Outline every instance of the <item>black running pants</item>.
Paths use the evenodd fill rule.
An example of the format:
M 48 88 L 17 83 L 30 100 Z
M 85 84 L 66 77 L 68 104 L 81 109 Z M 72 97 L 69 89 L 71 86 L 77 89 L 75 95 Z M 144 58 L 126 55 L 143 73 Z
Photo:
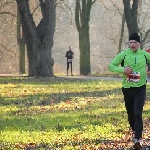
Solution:
M 145 102 L 146 96 L 146 85 L 144 85 L 140 87 L 123 88 L 122 87 L 122 91 L 124 96 L 125 106 L 127 111 L 129 124 L 133 131 L 135 131 L 135 138 L 138 139 L 142 138 L 143 124 L 142 117 L 143 107 Z

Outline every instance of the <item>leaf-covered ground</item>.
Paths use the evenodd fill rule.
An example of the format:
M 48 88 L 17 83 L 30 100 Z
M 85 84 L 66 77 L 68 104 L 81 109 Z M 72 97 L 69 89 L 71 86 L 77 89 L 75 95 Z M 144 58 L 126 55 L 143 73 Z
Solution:
M 87 138 L 88 139 L 80 139 L 78 134 L 74 139 L 73 138 L 72 144 L 74 144 L 74 150 L 131 150 L 133 149 L 133 145 L 131 137 L 131 133 L 133 133 L 129 130 L 125 131 L 123 131 L 124 133 L 124 138 L 116 140 L 108 140 L 110 139 L 102 140 L 96 139 L 92 141 Z M 28 143 L 21 145 L 23 144 L 16 144 L 15 148 L 23 148 L 27 150 L 45 149 L 46 150 L 61 150 L 61 143 L 62 145 L 62 147 L 64 147 L 67 142 L 65 143 L 66 142 L 62 143 L 57 142 L 54 144 L 56 145 L 60 148 L 54 148 L 54 149 L 49 147 L 49 144 L 43 143 L 42 142 L 39 146 L 37 143 Z M 143 138 L 143 142 L 142 149 L 140 150 L 150 150 L 150 118 L 146 119 L 148 120 L 144 120 L 144 127 Z M 64 148 L 62 148 L 63 150 Z
M 78 87 L 74 87 L 70 93 L 66 87 L 61 89 L 59 85 L 57 90 L 53 90 L 55 86 L 48 86 L 44 87 L 43 85 L 47 82 L 53 81 L 57 80 L 57 84 L 62 81 L 64 82 L 68 82 L 68 79 L 54 78 L 50 79 L 42 78 L 35 78 L 34 80 L 29 78 L 23 79 L 18 78 L 18 79 L 5 80 L 1 80 L 1 84 L 5 85 L 4 91 L 7 87 L 7 90 L 3 92 L 1 90 L 0 98 L 1 106 L 5 106 L 6 108 L 10 105 L 16 105 L 18 108 L 14 111 L 10 109 L 8 116 L 12 114 L 15 118 L 20 117 L 26 117 L 27 115 L 31 116 L 37 114 L 48 114 L 56 112 L 54 111 L 66 112 L 70 113 L 70 109 L 78 110 L 83 112 L 84 107 L 82 102 L 86 103 L 86 107 L 92 107 L 91 103 L 95 103 L 100 96 L 105 99 L 105 95 L 109 99 L 109 94 L 113 97 L 113 91 L 109 90 L 100 89 L 96 89 L 99 85 L 95 88 L 91 87 L 89 83 L 85 85 L 79 89 Z M 19 142 L 20 138 L 15 144 L 9 143 L 3 142 L 5 141 L 0 142 L 0 150 L 22 150 L 20 149 L 28 150 L 114 150 L 128 150 L 133 149 L 133 145 L 131 137 L 131 130 L 124 130 L 122 129 L 117 133 L 122 135 L 117 137 L 117 136 L 110 139 L 102 138 L 101 136 L 97 138 L 92 138 L 92 139 L 88 137 L 84 138 L 81 137 L 83 133 L 79 132 L 70 138 L 62 139 L 58 133 L 58 139 L 53 143 L 49 143 L 44 141 L 39 143 L 33 142 Z M 150 150 L 150 118 L 146 117 L 144 121 L 143 142 L 143 150 Z M 18 83 L 27 84 L 30 80 L 33 82 L 32 84 L 41 84 L 38 82 L 45 82 L 42 84 L 42 88 L 38 88 L 34 87 L 36 89 L 30 88 L 31 84 L 27 89 Z M 79 95 L 85 98 L 84 100 L 76 101 L 72 102 L 72 100 L 67 100 L 68 98 L 73 96 L 76 97 Z M 61 133 L 62 129 L 61 123 L 54 127 Z M 76 82 L 82 83 L 82 80 L 69 79 L 69 82 L 78 83 Z M 54 91 L 56 93 L 49 94 L 45 93 L 48 87 L 50 91 Z M 61 101 L 65 101 L 60 106 L 56 105 Z M 45 125 L 41 126 L 41 131 L 44 131 Z M 115 91 L 116 95 L 119 94 L 116 88 Z M 48 101 L 53 97 L 54 101 Z M 111 106 L 111 108 L 116 108 L 116 106 Z M 0 119 L 1 124 L 4 119 Z M 19 89 L 19 93 L 15 92 Z M 29 118 L 27 118 L 27 121 L 30 121 Z M 101 93 L 100 90 L 105 91 Z M 4 99 L 4 95 L 7 94 Z M 96 116 L 99 120 L 99 116 Z M 6 118 L 5 121 L 9 121 Z M 59 93 L 56 92 L 58 89 Z M 97 83 L 93 85 L 96 86 Z M 0 134 L 3 132 L 1 130 Z M 71 148 L 68 147 L 71 146 Z
M 131 137 L 131 133 L 133 133 L 129 130 L 125 130 L 127 131 L 123 131 L 124 135 L 125 136 L 121 139 L 113 140 L 106 139 L 104 140 L 94 139 L 93 141 L 88 139 L 80 139 L 80 134 L 76 135 L 72 140 L 72 146 L 74 143 L 74 150 L 131 150 L 133 149 L 133 145 Z M 64 141 L 64 143 L 59 143 L 59 140 L 57 144 L 57 142 L 52 146 L 56 145 L 55 146 L 59 148 L 51 148 L 51 146 L 47 143 L 39 143 L 41 144 L 33 143 L 28 143 L 24 144 L 18 143 L 15 145 L 15 148 L 21 149 L 32 150 L 38 150 L 42 149 L 49 150 L 62 150 L 60 149 L 66 150 L 62 147 L 66 147 L 64 146 L 69 143 L 66 142 L 68 141 Z M 142 149 L 140 150 L 150 150 L 150 118 L 146 119 L 148 120 L 144 120 L 144 127 L 143 138 L 143 142 Z

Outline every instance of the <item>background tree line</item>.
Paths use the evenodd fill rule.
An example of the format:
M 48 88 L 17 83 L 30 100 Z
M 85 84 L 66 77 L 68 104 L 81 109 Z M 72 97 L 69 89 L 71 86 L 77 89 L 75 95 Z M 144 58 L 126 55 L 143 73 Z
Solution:
M 110 52 L 115 54 L 121 51 L 124 47 L 124 40 L 133 32 L 137 32 L 141 35 L 142 39 L 141 48 L 148 47 L 149 39 L 149 24 L 150 20 L 147 12 L 149 7 L 149 4 L 147 0 L 139 1 L 141 0 L 123 0 L 121 4 L 116 1 L 109 0 L 105 1 L 99 0 L 78 0 L 72 1 L 62 0 L 64 1 L 56 0 L 41 0 L 37 1 L 25 0 L 16 0 L 16 2 L 12 2 L 11 0 L 1 1 L 0 11 L 1 17 L 1 43 L 0 41 L 1 49 L 1 57 L 6 53 L 7 58 L 15 59 L 18 53 L 19 67 L 19 72 L 24 74 L 27 67 L 28 69 L 28 76 L 53 76 L 53 66 L 57 58 L 55 54 L 58 54 L 52 51 L 56 44 L 58 39 L 55 35 L 57 35 L 57 30 L 59 30 L 58 34 L 60 35 L 60 31 L 65 33 L 65 29 L 60 29 L 60 19 L 66 20 L 70 20 L 70 24 L 74 26 L 78 35 L 79 59 L 79 73 L 85 75 L 91 74 L 91 52 L 95 50 L 91 49 L 91 44 L 92 24 L 95 28 L 99 27 L 99 30 L 104 29 L 102 36 L 107 39 L 108 43 L 106 47 L 112 44 L 110 41 L 114 41 L 113 42 L 117 48 L 117 51 Z M 113 14 L 116 19 L 117 17 L 119 21 L 115 25 L 111 22 L 108 24 L 103 24 L 99 21 L 97 24 L 92 22 L 91 20 L 98 15 L 100 17 L 104 17 L 104 14 L 107 18 L 111 19 L 110 14 Z M 93 12 L 96 6 L 103 12 L 102 16 Z M 2 65 L 5 60 L 6 64 L 12 67 L 17 66 L 7 63 L 10 61 L 4 58 L 0 58 Z M 117 31 L 117 36 L 113 33 Z M 94 38 L 97 40 L 98 36 Z M 52 59 L 52 52 L 54 57 Z M 25 57 L 27 53 L 27 58 Z M 102 57 L 105 55 L 103 53 Z M 109 61 L 107 59 L 107 64 Z M 101 39 L 98 41 L 101 42 Z M 15 50 L 18 49 L 18 52 Z

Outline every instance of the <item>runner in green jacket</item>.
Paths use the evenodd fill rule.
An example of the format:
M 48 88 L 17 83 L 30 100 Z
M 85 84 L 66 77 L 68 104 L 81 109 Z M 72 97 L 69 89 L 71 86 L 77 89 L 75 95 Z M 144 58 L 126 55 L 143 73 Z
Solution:
M 123 74 L 122 87 L 122 91 L 124 96 L 125 106 L 127 111 L 129 124 L 133 132 L 132 136 L 135 148 L 140 148 L 142 144 L 142 139 L 141 141 L 142 136 L 143 126 L 142 116 L 143 108 L 146 97 L 146 83 L 147 73 L 146 66 L 147 62 L 150 62 L 150 54 L 145 51 L 140 49 L 140 37 L 137 33 L 133 33 L 129 38 L 129 48 L 123 51 L 116 56 L 109 65 L 108 68 L 109 71 L 122 73 Z M 123 62 L 123 66 L 119 65 Z
M 118 54 L 110 64 L 109 66 L 109 70 L 115 72 L 123 73 L 123 78 L 122 85 L 124 88 L 135 87 L 139 87 L 145 84 L 146 84 L 146 79 L 147 73 L 146 69 L 147 61 L 149 61 L 150 63 L 150 54 L 143 50 L 142 51 L 139 47 L 136 51 L 133 51 L 133 50 L 129 48 L 125 50 Z M 132 73 L 135 73 L 132 75 L 136 76 L 136 75 L 138 76 L 136 80 L 135 78 L 135 82 L 129 82 L 130 78 L 129 77 L 128 79 L 129 75 L 124 73 L 124 71 L 125 67 L 129 67 L 132 68 Z M 124 62 L 124 66 L 118 66 L 123 60 Z

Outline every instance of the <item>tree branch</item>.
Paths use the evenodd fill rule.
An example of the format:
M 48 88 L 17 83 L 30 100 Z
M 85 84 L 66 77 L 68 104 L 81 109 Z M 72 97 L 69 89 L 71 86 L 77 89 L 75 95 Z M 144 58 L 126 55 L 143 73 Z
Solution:
M 42 15 L 44 18 L 45 10 L 44 12 L 45 8 L 45 2 L 44 4 L 43 0 L 39 0 L 40 5 L 41 9 Z
M 96 1 L 98 0 L 94 0 L 92 3 L 92 6 Z
M 18 17 L 10 12 L 0 12 L 1 16 L 3 14 L 8 14 L 14 17 Z
M 118 7 L 117 8 L 116 4 L 113 4 L 115 3 L 111 0 L 110 0 L 113 5 L 118 11 L 121 16 L 123 16 L 120 11 Z
M 14 54 L 15 56 L 16 54 L 14 51 L 7 49 L 7 47 L 0 43 L 0 47 L 1 45 L 5 50 L 10 52 Z
M 142 41 L 143 42 L 145 42 L 146 38 L 147 39 L 149 32 L 150 34 L 150 28 L 148 31 L 147 29 L 145 36 Z
M 76 27 L 79 33 L 80 29 L 80 20 L 79 22 L 80 18 L 79 17 L 81 16 L 80 11 L 81 11 L 80 8 L 81 10 L 80 5 L 80 1 L 78 0 L 76 0 L 76 4 L 75 13 L 75 19 Z M 79 16 L 79 14 L 80 14 L 80 15 Z

